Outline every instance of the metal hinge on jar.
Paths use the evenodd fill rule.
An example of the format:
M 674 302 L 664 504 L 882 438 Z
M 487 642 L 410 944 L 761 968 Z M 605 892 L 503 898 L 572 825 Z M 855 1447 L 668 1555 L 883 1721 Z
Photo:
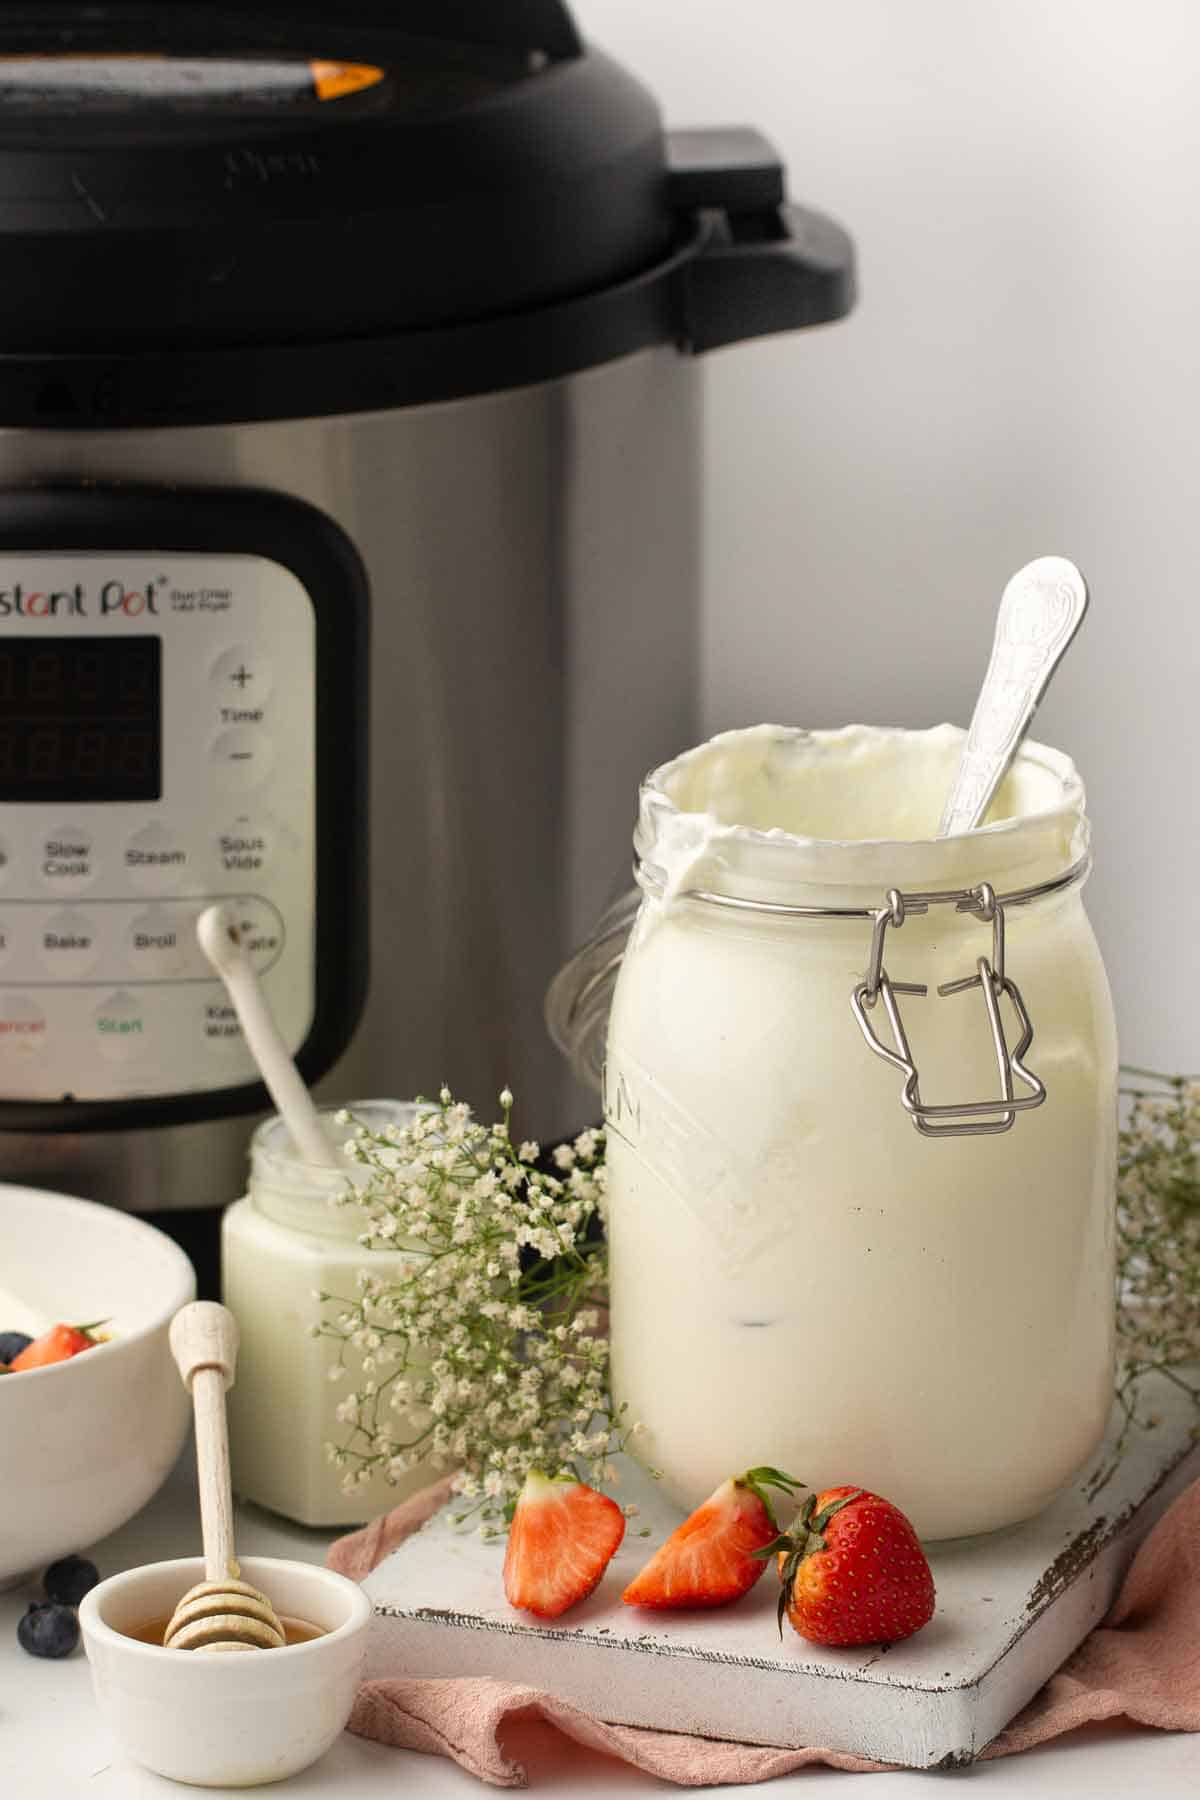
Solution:
M 974 888 L 948 893 L 905 895 L 895 888 L 888 891 L 886 905 L 874 913 L 870 960 L 865 980 L 854 989 L 851 1002 L 854 1015 L 871 1050 L 905 1075 L 901 1101 L 919 1133 L 934 1137 L 993 1134 L 1010 1130 L 1018 1113 L 1041 1105 L 1047 1097 L 1045 1085 L 1023 1063 L 1033 1039 L 1033 1028 L 1018 986 L 1005 972 L 1005 908 L 988 882 Z M 898 994 L 928 995 L 928 985 L 891 981 L 884 965 L 884 946 L 888 930 L 902 929 L 907 916 L 927 913 L 932 905 L 947 903 L 992 925 L 992 954 L 978 956 L 975 974 L 938 986 L 939 997 L 951 996 L 980 988 L 996 1058 L 1001 1092 L 996 1099 L 930 1104 L 921 1098 L 919 1073 L 911 1051 L 897 998 Z M 1021 1032 L 1015 1047 L 1009 1045 L 1000 1008 L 1001 997 L 1009 997 Z M 893 1039 L 891 1047 L 875 1031 L 870 1015 L 881 1002 Z M 1020 1081 L 1028 1091 L 1017 1097 L 1013 1081 Z

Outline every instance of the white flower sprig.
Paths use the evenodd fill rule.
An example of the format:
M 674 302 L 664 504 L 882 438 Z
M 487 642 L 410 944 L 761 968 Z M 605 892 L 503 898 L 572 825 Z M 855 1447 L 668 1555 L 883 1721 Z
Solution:
M 355 1127 L 345 1151 L 369 1176 L 334 1203 L 362 1206 L 366 1224 L 359 1241 L 367 1248 L 411 1253 L 401 1277 L 361 1270 L 355 1297 L 321 1294 L 322 1321 L 313 1331 L 339 1345 L 329 1376 L 344 1378 L 348 1345 L 361 1354 L 362 1383 L 336 1409 L 347 1435 L 327 1453 L 344 1472 L 342 1486 L 352 1492 L 380 1473 L 392 1485 L 419 1464 L 455 1471 L 454 1487 L 488 1523 L 509 1515 L 528 1470 L 567 1471 L 600 1484 L 616 1479 L 611 1460 L 638 1428 L 625 1426 L 607 1396 L 608 1342 L 600 1328 L 606 1273 L 604 1244 L 588 1234 L 602 1208 L 605 1178 L 603 1132 L 589 1129 L 553 1153 L 554 1175 L 539 1167 L 539 1144 L 511 1142 L 512 1093 L 500 1094 L 501 1120 L 486 1128 L 446 1088 L 409 1126 L 375 1133 L 345 1113 L 339 1119 Z
M 1111 1459 L 1097 1473 L 1088 1491 L 1097 1494 L 1112 1476 L 1134 1426 L 1149 1427 L 1157 1421 L 1143 1407 L 1143 1383 L 1156 1374 L 1179 1388 L 1200 1408 L 1200 1184 L 1200 1079 L 1126 1067 L 1122 1072 L 1130 1084 L 1121 1089 L 1129 1108 L 1119 1141 L 1116 1235 L 1117 1261 L 1116 1327 L 1117 1339 L 1117 1399 L 1122 1410 L 1122 1425 Z

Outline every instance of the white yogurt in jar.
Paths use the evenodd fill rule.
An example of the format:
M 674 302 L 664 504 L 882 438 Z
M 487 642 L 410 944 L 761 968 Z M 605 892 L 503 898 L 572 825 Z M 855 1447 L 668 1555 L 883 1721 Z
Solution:
M 980 831 L 933 840 L 963 735 L 955 730 L 798 732 L 765 727 L 724 735 L 657 771 L 644 786 L 636 843 L 653 885 L 635 928 L 613 999 L 606 1074 L 614 1391 L 646 1429 L 641 1451 L 682 1505 L 695 1505 L 727 1474 L 768 1461 L 817 1487 L 855 1481 L 893 1498 L 927 1538 L 985 1531 L 1032 1515 L 1097 1448 L 1112 1401 L 1116 1044 L 1107 980 L 1081 901 L 1081 883 L 1007 912 L 1007 972 L 1019 985 L 1036 1032 L 1027 1060 L 1049 1095 L 1003 1134 L 931 1140 L 918 1134 L 899 1100 L 904 1078 L 868 1050 L 849 1002 L 868 965 L 870 922 L 722 909 L 689 893 L 826 908 L 880 908 L 889 889 L 938 893 L 989 882 L 1003 895 L 1057 878 L 1087 858 L 1083 787 L 1067 757 L 1027 743 Z M 962 1101 L 998 1096 L 999 1080 L 981 989 L 940 997 L 937 985 L 970 975 L 991 948 L 991 926 L 941 906 L 887 934 L 884 962 L 892 980 L 928 983 L 928 996 L 898 996 L 927 1101 Z M 1011 1042 L 1016 1019 L 1001 1002 Z

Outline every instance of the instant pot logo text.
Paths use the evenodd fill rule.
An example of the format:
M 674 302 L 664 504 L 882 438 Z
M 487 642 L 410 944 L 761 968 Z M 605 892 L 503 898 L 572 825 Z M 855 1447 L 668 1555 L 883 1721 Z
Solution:
M 19 582 L 0 588 L 0 619 L 12 617 L 45 620 L 67 617 L 97 617 L 116 616 L 128 619 L 159 615 L 161 591 L 166 581 L 149 581 L 138 587 L 129 586 L 119 579 L 110 579 L 94 587 L 87 587 L 82 583 L 54 590 L 26 586 Z

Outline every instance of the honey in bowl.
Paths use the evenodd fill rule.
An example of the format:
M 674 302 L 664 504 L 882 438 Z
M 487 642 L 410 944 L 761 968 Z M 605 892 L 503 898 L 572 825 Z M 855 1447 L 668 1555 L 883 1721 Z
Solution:
M 280 1614 L 280 1622 L 283 1627 L 286 1647 L 314 1640 L 326 1634 L 325 1630 L 306 1621 Z M 174 1613 L 153 1619 L 140 1626 L 126 1628 L 123 1634 L 139 1641 L 162 1647 L 167 1628 Z

